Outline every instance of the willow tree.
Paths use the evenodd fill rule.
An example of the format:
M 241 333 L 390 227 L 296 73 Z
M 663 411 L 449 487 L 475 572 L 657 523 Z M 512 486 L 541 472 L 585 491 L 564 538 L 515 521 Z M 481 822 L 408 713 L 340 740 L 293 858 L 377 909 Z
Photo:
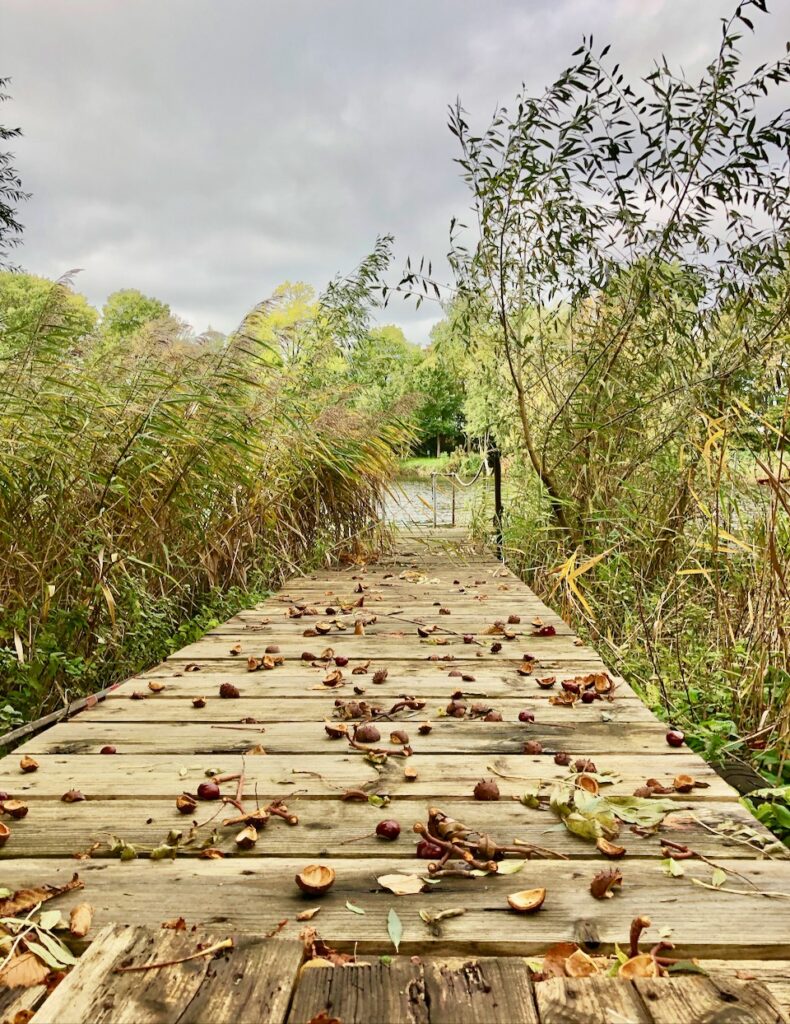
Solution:
M 466 325 L 470 339 L 482 333 L 504 367 L 517 411 L 519 444 L 542 489 L 555 530 L 572 544 L 593 549 L 608 541 L 606 510 L 616 501 L 628 506 L 628 529 L 649 520 L 654 533 L 673 537 L 689 491 L 689 472 L 680 472 L 669 487 L 659 471 L 668 458 L 677 471 L 690 420 L 708 425 L 720 417 L 745 384 L 783 367 L 789 302 L 786 269 L 790 201 L 787 160 L 790 118 L 777 99 L 790 74 L 787 54 L 746 74 L 738 47 L 741 31 L 754 29 L 747 13 L 765 11 L 764 0 L 745 0 L 723 24 L 719 48 L 696 82 L 661 61 L 639 82 L 629 82 L 616 62 L 586 37 L 570 66 L 539 96 L 522 91 L 512 107 L 499 109 L 484 131 L 473 130 L 460 101 L 451 109 L 449 126 L 460 147 L 459 165 L 471 195 L 472 219 L 451 222 L 450 263 L 459 307 L 469 311 Z M 422 297 L 442 294 L 425 265 L 407 267 L 399 288 Z

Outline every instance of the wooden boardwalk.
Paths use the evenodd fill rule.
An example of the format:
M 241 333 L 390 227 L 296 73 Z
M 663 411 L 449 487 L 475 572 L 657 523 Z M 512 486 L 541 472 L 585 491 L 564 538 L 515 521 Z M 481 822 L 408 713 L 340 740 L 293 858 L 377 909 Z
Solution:
M 148 672 L 119 686 L 104 700 L 33 738 L 0 762 L 0 789 L 30 804 L 0 854 L 0 886 L 11 889 L 48 882 L 60 885 L 78 871 L 86 889 L 58 901 L 62 907 L 86 899 L 96 907 L 95 928 L 112 924 L 157 926 L 174 917 L 217 932 L 272 933 L 294 940 L 305 926 L 296 914 L 320 906 L 311 924 L 332 947 L 370 957 L 395 954 L 387 926 L 391 908 L 402 923 L 401 955 L 428 958 L 498 956 L 537 958 L 557 941 L 577 942 L 599 954 L 627 945 L 631 919 L 647 914 L 646 947 L 668 940 L 674 957 L 696 957 L 711 969 L 766 980 L 780 1000 L 790 1000 L 790 861 L 759 852 L 763 828 L 738 805 L 736 793 L 694 753 L 667 745 L 664 728 L 621 678 L 611 699 L 565 706 L 554 702 L 564 680 L 606 669 L 598 656 L 491 555 L 468 551 L 458 534 L 402 535 L 396 553 L 373 564 L 297 577 L 255 610 L 243 612 Z M 651 778 L 670 788 L 684 774 L 705 786 L 666 795 L 674 806 L 658 829 L 621 826 L 622 860 L 607 860 L 590 841 L 575 837 L 547 807 L 532 808 L 513 798 L 571 776 L 552 756 L 559 751 L 594 763 L 605 795 L 631 795 Z M 392 873 L 425 875 L 427 862 L 415 858 L 414 822 L 425 822 L 432 806 L 504 844 L 535 844 L 560 856 L 531 858 L 517 874 L 443 878 L 417 895 L 396 896 L 376 880 Z M 283 800 L 298 825 L 273 815 L 250 850 L 235 847 L 239 826 L 199 830 L 195 843 L 185 845 L 192 820 L 203 822 L 219 807 L 202 801 L 191 815 L 179 814 L 175 802 L 181 792 L 195 793 L 211 772 L 244 775 L 222 785 L 223 794 L 240 799 L 246 812 Z M 426 706 L 380 723 L 381 746 L 398 751 L 388 740 L 391 729 L 407 730 L 414 755 L 374 762 L 342 738 L 329 738 L 324 721 L 337 724 L 336 701 L 364 700 L 389 710 L 405 693 Z M 320 863 L 334 868 L 337 879 L 328 894 L 310 900 L 293 881 L 306 865 Z M 502 721 L 443 714 L 455 691 L 500 713 Z M 508 909 L 507 894 L 539 887 L 547 889 L 541 911 L 526 915 Z M 596 873 L 616 866 L 624 880 L 612 898 L 594 899 L 589 886 Z M 682 877 L 667 874 L 663 842 L 686 845 L 699 856 L 678 860 Z M 172 829 L 183 833 L 175 859 L 150 860 L 146 852 L 167 844 Z M 400 821 L 401 838 L 389 843 L 370 834 L 383 817 Z M 483 803 L 472 797 L 480 779 L 495 779 L 502 799 Z M 431 926 L 426 915 L 449 909 L 464 911 Z M 22 774 L 18 762 L 25 753 L 39 762 L 37 771 Z M 119 841 L 137 849 L 137 859 L 119 860 Z M 512 639 L 489 630 L 512 617 Z M 283 662 L 250 672 L 248 658 Z M 518 673 L 525 653 L 535 660 L 531 676 Z M 523 753 L 527 739 L 542 743 L 542 753 Z M 218 812 L 214 825 L 237 813 L 229 804 Z M 239 697 L 222 699 L 222 684 L 237 688 Z M 554 627 L 553 635 L 539 635 L 535 622 Z M 524 709 L 534 712 L 534 724 L 517 720 Z M 558 680 L 550 690 L 536 684 L 549 675 Z M 70 790 L 86 799 L 62 802 Z M 319 660 L 328 647 L 335 660 Z M 214 858 L 203 846 L 225 853 Z

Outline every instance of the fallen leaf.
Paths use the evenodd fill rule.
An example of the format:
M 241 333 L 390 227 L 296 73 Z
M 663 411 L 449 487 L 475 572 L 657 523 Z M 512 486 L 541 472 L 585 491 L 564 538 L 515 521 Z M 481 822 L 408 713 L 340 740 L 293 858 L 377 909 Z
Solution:
M 68 892 L 84 888 L 84 883 L 79 879 L 79 875 L 75 873 L 70 882 L 62 886 L 54 886 L 47 884 L 33 888 L 26 888 L 15 891 L 10 897 L 0 900 L 0 917 L 9 917 L 18 916 L 30 910 L 39 904 L 55 898 Z
M 398 915 L 394 909 L 390 908 L 388 912 L 387 923 L 388 933 L 397 953 L 403 936 L 403 928 L 402 923 Z
M 315 907 L 297 913 L 296 918 L 297 921 L 305 921 L 310 920 L 320 912 L 321 907 Z
M 414 874 L 403 874 L 395 873 L 377 877 L 378 884 L 398 896 L 415 894 L 421 892 L 425 887 L 425 881 L 421 876 Z
M 348 910 L 356 914 L 361 915 L 365 915 L 365 910 L 347 900 L 345 905 Z
M 79 938 L 85 937 L 90 929 L 92 923 L 94 912 L 93 906 L 87 902 L 83 902 L 71 909 L 69 921 L 69 930 L 72 936 Z
M 50 973 L 50 968 L 44 964 L 30 951 L 12 956 L 0 971 L 0 988 L 29 988 L 43 983 Z

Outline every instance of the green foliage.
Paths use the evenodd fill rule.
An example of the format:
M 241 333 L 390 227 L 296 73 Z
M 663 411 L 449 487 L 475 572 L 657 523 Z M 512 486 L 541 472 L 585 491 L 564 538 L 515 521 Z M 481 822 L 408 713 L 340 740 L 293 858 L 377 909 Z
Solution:
M 0 273 L 0 357 L 15 353 L 21 354 L 29 347 L 31 337 L 37 332 L 46 332 L 51 342 L 67 347 L 77 346 L 94 332 L 98 319 L 98 314 L 82 295 L 73 291 L 68 277 L 56 282 L 37 276 L 7 271 Z
M 459 102 L 450 112 L 450 130 L 459 142 L 458 162 L 471 197 L 471 216 L 452 221 L 450 262 L 456 279 L 443 331 L 464 344 L 465 414 L 469 430 L 494 433 L 504 454 L 508 493 L 505 545 L 511 562 L 598 646 L 668 720 L 685 727 L 692 745 L 711 759 L 739 756 L 787 781 L 790 732 L 790 625 L 786 567 L 790 562 L 790 503 L 787 498 L 790 340 L 790 180 L 787 174 L 790 122 L 778 95 L 790 79 L 790 54 L 751 70 L 745 69 L 738 40 L 752 13 L 766 13 L 763 0 L 745 0 L 724 23 L 718 48 L 699 79 L 692 82 L 662 59 L 642 79 L 629 82 L 608 52 L 585 39 L 568 66 L 540 96 L 523 92 L 484 127 L 473 126 Z M 424 267 L 408 263 L 397 287 L 421 300 L 444 295 Z
M 404 428 L 385 412 L 373 417 L 346 407 L 347 381 L 316 380 L 309 364 L 288 363 L 251 332 L 252 318 L 221 345 L 194 343 L 171 318 L 158 319 L 155 333 L 138 313 L 157 313 L 157 303 L 114 301 L 107 304 L 121 316 L 114 323 L 121 333 L 138 324 L 128 343 L 108 343 L 106 332 L 92 333 L 96 314 L 64 285 L 6 275 L 4 325 L 0 330 L 0 569 L 0 670 L 4 679 L 4 724 L 47 711 L 72 697 L 156 661 L 218 617 L 255 598 L 296 566 L 363 542 L 376 523 L 382 485 L 394 470 L 394 451 L 404 445 Z
M 146 296 L 136 289 L 123 289 L 112 293 L 108 298 L 102 310 L 102 333 L 116 341 L 120 341 L 131 338 L 145 325 L 170 316 L 170 307 L 156 298 Z
M 0 149 L 0 270 L 8 269 L 8 252 L 20 241 L 22 226 L 17 218 L 17 207 L 29 197 L 22 189 L 21 180 L 13 165 L 13 153 Z M 20 128 L 11 128 L 0 124 L 0 144 L 18 137 L 22 134 Z M 11 98 L 3 91 L 9 84 L 9 78 L 0 78 L 0 104 Z

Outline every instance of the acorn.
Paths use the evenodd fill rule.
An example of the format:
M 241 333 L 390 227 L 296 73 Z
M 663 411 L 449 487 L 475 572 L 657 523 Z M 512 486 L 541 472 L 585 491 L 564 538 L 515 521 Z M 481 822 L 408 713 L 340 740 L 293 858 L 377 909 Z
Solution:
M 295 876 L 296 884 L 302 891 L 311 896 L 321 895 L 327 892 L 334 883 L 336 875 L 333 869 L 324 865 L 314 864 L 308 866 Z
M 481 801 L 495 801 L 500 799 L 500 792 L 498 786 L 494 780 L 481 780 L 475 785 L 473 793 L 475 799 Z
M 518 912 L 527 914 L 536 912 L 543 905 L 546 895 L 546 888 L 535 888 L 537 889 L 525 890 L 508 895 L 507 900 L 509 906 L 514 910 Z
M 361 723 L 355 730 L 354 735 L 354 739 L 359 742 L 368 744 L 378 742 L 381 737 L 379 729 L 371 723 Z

